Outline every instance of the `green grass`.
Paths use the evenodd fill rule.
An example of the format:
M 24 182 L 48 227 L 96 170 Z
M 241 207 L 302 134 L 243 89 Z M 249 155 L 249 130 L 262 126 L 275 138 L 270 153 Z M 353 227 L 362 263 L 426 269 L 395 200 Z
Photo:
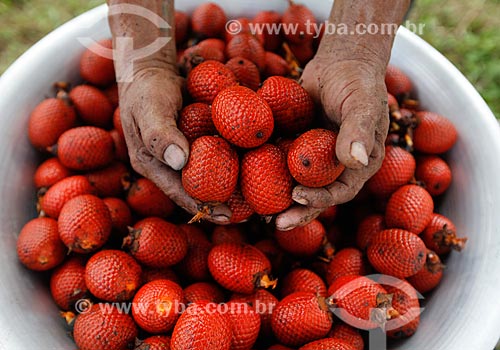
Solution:
M 445 55 L 464 73 L 485 99 L 497 117 L 500 118 L 500 68 L 499 63 L 500 51 L 499 45 L 500 41 L 500 0 L 471 0 L 467 1 L 457 0 L 417 0 L 409 18 L 413 22 L 426 24 L 422 37 Z M 54 0 L 50 1 L 30 0 L 0 0 L 0 74 L 21 54 L 34 43 L 53 29 L 75 16 L 104 2 L 104 0 Z

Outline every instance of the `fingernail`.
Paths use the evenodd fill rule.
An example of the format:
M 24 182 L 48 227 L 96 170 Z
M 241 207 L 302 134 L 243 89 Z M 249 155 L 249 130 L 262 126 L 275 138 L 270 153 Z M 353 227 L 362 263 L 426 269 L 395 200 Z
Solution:
M 360 142 L 356 141 L 351 144 L 351 156 L 365 166 L 369 165 L 368 164 L 368 157 L 367 152 L 365 146 Z
M 186 164 L 187 158 L 185 154 L 181 148 L 178 145 L 174 144 L 170 144 L 166 149 L 164 153 L 164 159 L 167 165 L 169 165 L 172 169 L 177 170 L 181 170 L 184 166 Z
M 301 193 L 301 191 L 296 188 L 295 188 L 292 193 L 292 199 L 296 202 L 302 205 L 306 206 L 310 203 L 309 202 L 306 198 L 305 199 Z

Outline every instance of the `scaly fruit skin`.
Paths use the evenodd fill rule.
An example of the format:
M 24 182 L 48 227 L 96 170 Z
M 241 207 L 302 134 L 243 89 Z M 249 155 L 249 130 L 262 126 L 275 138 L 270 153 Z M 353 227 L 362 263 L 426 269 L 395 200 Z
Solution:
M 233 292 L 250 294 L 260 287 L 267 287 L 267 283 L 269 279 L 268 275 L 271 270 L 271 264 L 265 255 L 259 249 L 247 244 L 223 243 L 213 247 L 208 256 L 208 267 L 211 274 L 216 281 L 223 287 Z
M 233 72 L 222 63 L 217 61 L 209 60 L 200 64 L 190 72 L 187 78 L 187 89 L 189 93 L 197 102 L 201 102 L 211 104 L 218 93 L 227 88 L 238 84 L 237 79 Z
M 208 60 L 212 60 L 224 63 L 225 59 L 224 52 L 217 48 L 206 45 L 200 46 L 196 45 L 188 48 L 183 52 L 178 61 L 178 65 L 179 65 L 182 72 L 187 75 L 195 67 L 203 62 Z
M 314 116 L 314 102 L 306 90 L 295 81 L 291 79 L 279 76 L 274 76 L 265 80 L 262 86 L 257 92 L 269 105 L 273 113 L 275 120 L 275 129 L 282 135 L 293 135 L 299 132 L 306 130 L 313 120 Z
M 416 166 L 415 160 L 412 154 L 399 147 L 393 146 L 385 146 L 385 156 L 381 167 L 373 177 L 368 180 L 367 185 L 369 191 L 379 197 L 387 197 L 400 187 L 408 183 L 412 178 L 414 174 Z
M 105 301 L 116 302 L 130 300 L 140 286 L 142 269 L 134 258 L 122 251 L 116 250 L 103 250 L 94 254 L 86 264 L 85 277 L 86 284 L 90 292 L 96 297 Z
M 251 34 L 247 33 L 242 33 L 236 35 L 227 43 L 225 51 L 226 55 L 229 59 L 236 57 L 241 57 L 247 59 L 255 64 L 261 72 L 265 66 L 265 51 L 262 45 L 256 37 Z
M 252 21 L 255 24 L 267 25 L 271 26 L 275 25 L 277 27 L 281 20 L 281 14 L 275 11 L 259 11 L 255 16 Z M 281 37 L 280 32 L 276 32 L 264 31 L 263 35 L 264 47 L 267 51 L 277 51 L 280 47 L 282 43 L 283 39 Z
M 202 136 L 194 141 L 191 146 L 188 162 L 182 170 L 182 184 L 186 192 L 192 197 L 204 203 L 218 202 L 223 203 L 227 201 L 236 188 L 239 171 L 239 164 L 237 152 L 221 137 L 211 136 Z
M 287 296 L 296 292 L 306 292 L 313 293 L 318 296 L 325 297 L 327 296 L 327 289 L 325 284 L 323 280 L 316 274 L 310 270 L 301 268 L 290 271 L 280 282 L 281 288 L 281 294 L 282 298 Z
M 238 243 L 236 244 L 246 243 L 247 240 L 245 234 L 240 226 L 236 225 L 217 225 L 212 232 L 211 239 L 213 245 L 216 245 L 224 243 Z
M 328 266 L 326 274 L 326 281 L 329 286 L 337 279 L 342 276 L 353 275 L 365 275 L 368 271 L 367 265 L 362 252 L 355 248 L 345 248 L 338 251 L 333 257 Z
M 73 337 L 77 347 L 81 350 L 97 350 L 126 349 L 133 345 L 138 333 L 137 328 L 131 316 L 122 312 L 112 305 L 107 305 L 105 309 L 103 305 L 94 304 L 88 312 L 79 315 L 76 319 L 74 324 Z
M 219 133 L 228 141 L 237 146 L 244 148 L 253 148 L 261 145 L 267 141 L 272 134 L 274 126 L 273 113 L 266 101 L 250 89 L 242 86 L 234 86 L 226 89 L 219 93 L 213 102 L 212 109 L 212 116 L 214 124 Z
M 112 129 L 109 133 L 113 140 L 114 147 L 114 151 L 115 159 L 122 162 L 128 162 L 130 161 L 128 153 L 128 151 L 125 139 L 116 129 Z
M 57 144 L 57 154 L 62 164 L 71 169 L 85 171 L 104 167 L 112 162 L 114 155 L 114 143 L 112 138 L 106 130 L 91 126 L 84 126 L 71 129 L 63 133 L 60 137 Z
M 63 165 L 62 166 L 61 162 L 55 157 L 47 160 L 40 164 L 36 170 L 33 178 L 34 182 L 36 188 L 40 188 L 44 187 L 47 188 L 64 179 L 72 175 L 71 171 Z
M 227 204 L 232 214 L 230 220 L 231 223 L 240 223 L 248 219 L 254 212 L 254 211 L 244 198 L 240 190 L 237 188 L 231 195 L 228 200 Z
M 188 286 L 184 289 L 184 293 L 185 299 L 187 303 L 194 303 L 202 301 L 205 301 L 217 303 L 222 303 L 225 299 L 223 291 L 219 288 L 216 284 L 207 282 L 198 282 Z
M 142 274 L 141 279 L 143 284 L 144 284 L 157 280 L 163 279 L 170 280 L 180 285 L 180 281 L 178 277 L 173 270 L 169 268 L 157 269 L 150 268 L 146 267 L 145 266 L 142 270 Z
M 98 54 L 95 51 L 103 48 L 112 49 L 112 39 L 105 39 L 97 42 L 85 50 L 80 59 L 80 74 L 83 79 L 95 85 L 102 86 L 107 86 L 115 82 L 115 73 L 113 60 Z
M 426 263 L 422 269 L 413 276 L 408 277 L 408 282 L 420 293 L 426 293 L 432 290 L 438 286 L 441 280 L 443 275 L 443 271 L 445 267 L 441 262 L 441 260 L 437 254 L 431 250 L 427 250 L 427 254 Z
M 337 338 L 324 338 L 307 344 L 299 348 L 299 350 L 333 350 L 331 349 L 338 350 L 354 350 L 358 349 L 351 344 L 347 342 Z
M 278 55 L 272 52 L 266 51 L 265 56 L 265 60 L 266 64 L 263 73 L 264 77 L 281 76 L 286 76 L 291 73 L 291 69 L 285 59 Z
M 103 201 L 107 207 L 110 213 L 111 218 L 112 228 L 114 230 L 124 236 L 127 232 L 127 227 L 132 225 L 133 221 L 132 214 L 126 202 L 119 198 L 109 197 L 111 198 L 104 198 Z
M 385 222 L 389 228 L 401 228 L 412 232 L 419 235 L 431 221 L 434 208 L 433 199 L 427 191 L 421 187 L 416 185 L 405 185 L 392 194 L 386 207 Z
M 50 289 L 52 297 L 60 309 L 65 310 L 69 310 L 73 305 L 77 301 L 85 296 L 88 290 L 85 283 L 85 261 L 80 257 L 73 257 L 57 268 L 52 274 L 50 280 Z
M 188 250 L 188 246 L 186 238 L 182 229 L 173 224 L 159 218 L 151 217 L 142 220 L 136 223 L 131 231 L 129 236 L 124 240 L 124 245 L 129 247 L 131 254 L 143 265 L 155 268 L 164 268 L 175 265 L 184 258 Z
M 292 196 L 293 183 L 292 178 L 287 168 L 285 155 L 277 146 L 266 144 L 255 150 L 247 152 L 243 157 L 241 163 L 241 177 L 240 184 L 242 193 L 245 199 L 255 212 L 261 215 L 270 215 L 278 213 L 286 209 L 293 203 Z
M 115 111 L 119 104 L 118 85 L 117 83 L 113 83 L 113 84 L 102 91 L 106 96 L 111 104 L 113 109 L 114 109 Z
M 358 330 L 346 324 L 342 323 L 336 323 L 332 328 L 328 334 L 328 337 L 338 339 L 343 341 L 346 343 L 351 345 L 353 349 L 352 350 L 364 350 L 364 343 L 363 338 Z
M 285 38 L 289 43 L 294 44 L 312 43 L 314 35 L 310 29 L 310 25 L 316 25 L 316 20 L 314 14 L 304 5 L 291 4 L 282 16 L 281 23 L 286 26 L 297 26 L 297 31 L 285 33 Z
M 373 236 L 377 233 L 386 229 L 386 227 L 383 216 L 378 214 L 374 214 L 368 216 L 361 221 L 358 227 L 356 234 L 356 245 L 360 250 L 365 251 L 367 247 L 370 243 Z
M 326 232 L 323 226 L 319 221 L 315 219 L 304 226 L 297 227 L 288 231 L 275 230 L 275 237 L 280 247 L 284 249 L 287 252 L 300 257 L 311 257 L 319 251 L 326 236 Z
M 419 301 L 416 290 L 407 282 L 401 279 L 396 285 L 384 285 L 387 292 L 392 294 L 392 307 L 400 314 L 386 324 L 386 332 L 388 337 L 397 339 L 411 337 L 416 331 L 420 322 L 420 308 Z
M 212 245 L 201 230 L 194 226 L 185 224 L 180 226 L 183 230 L 185 232 L 188 244 L 188 251 L 185 257 L 177 266 L 179 274 L 191 281 L 205 281 L 210 280 L 211 276 L 208 267 L 208 258 Z
M 274 334 L 280 343 L 291 346 L 297 347 L 326 336 L 332 325 L 332 320 L 323 297 L 317 297 L 314 293 L 304 292 L 297 292 L 289 295 L 280 301 L 272 315 L 272 329 Z
M 149 333 L 155 334 L 168 332 L 173 328 L 179 316 L 178 308 L 184 301 L 184 294 L 182 288 L 177 284 L 169 280 L 155 280 L 144 285 L 139 289 L 134 297 L 132 305 L 132 315 L 138 326 Z
M 424 111 L 419 111 L 416 115 L 419 125 L 414 129 L 413 140 L 415 150 L 425 153 L 432 154 L 441 154 L 446 152 L 452 148 L 458 138 L 457 131 L 451 121 L 440 115 L 432 112 Z
M 22 264 L 31 270 L 40 271 L 44 271 L 49 270 L 62 263 L 66 254 L 66 248 L 60 239 L 58 234 L 57 223 L 54 219 L 41 217 L 32 220 L 25 224 L 21 231 L 17 240 L 17 251 L 18 257 Z
M 218 49 L 223 52 L 225 51 L 225 48 L 226 44 L 224 40 L 216 38 L 209 38 L 201 41 L 196 45 L 199 45 L 201 47 L 214 47 Z
M 392 65 L 388 65 L 385 76 L 385 81 L 387 88 L 388 92 L 394 96 L 406 95 L 410 93 L 412 89 L 412 84 L 408 76 L 404 73 L 398 68 Z
M 299 136 L 292 144 L 288 153 L 287 162 L 291 175 L 301 184 L 308 187 L 323 187 L 332 183 L 341 175 L 346 167 L 336 158 L 335 149 L 337 138 L 337 134 L 332 131 L 324 129 L 312 129 Z
M 272 314 L 279 302 L 277 298 L 272 294 L 266 290 L 262 289 L 258 289 L 255 293 L 249 295 L 247 294 L 233 294 L 231 297 L 231 301 L 240 302 L 245 302 L 252 306 L 260 316 L 261 320 L 261 324 L 260 331 L 261 337 L 267 338 L 271 337 L 272 333 L 271 323 L 272 321 Z
M 97 195 L 101 197 L 115 197 L 119 196 L 123 193 L 124 189 L 123 180 L 127 178 L 129 174 L 127 167 L 121 162 L 114 162 L 109 166 L 103 169 L 93 171 L 86 174 L 86 176 L 93 187 L 96 188 Z
M 224 10 L 217 4 L 210 2 L 202 4 L 195 8 L 191 16 L 191 26 L 194 33 L 198 36 L 203 38 L 220 37 L 224 34 L 225 27 L 227 19 Z
M 113 126 L 120 134 L 120 135 L 124 137 L 124 133 L 122 124 L 121 119 L 120 109 L 121 108 L 117 107 L 114 112 L 113 115 Z
M 225 39 L 225 43 L 229 43 L 236 35 L 243 34 L 251 34 L 250 23 L 251 23 L 249 19 L 245 17 L 240 17 L 235 19 L 239 22 L 239 28 L 237 29 L 242 29 L 237 33 L 232 33 L 231 30 L 231 26 L 228 31 L 227 29 L 225 32 L 224 39 Z M 261 36 L 256 33 L 255 37 L 256 36 L 259 40 L 262 44 L 261 38 L 262 40 L 262 36 Z
M 252 348 L 258 337 L 261 325 L 261 319 L 259 314 L 255 310 L 255 309 L 246 303 L 242 303 L 234 301 L 230 301 L 226 304 L 229 311 L 228 313 L 232 330 L 232 335 L 231 350 L 247 350 Z
M 171 338 L 168 336 L 152 336 L 148 338 L 147 338 L 140 343 L 141 344 L 134 349 L 136 350 L 171 350 L 170 346 Z
M 289 47 L 294 56 L 297 60 L 301 67 L 304 67 L 314 56 L 315 52 L 313 44 L 313 42 L 309 41 L 308 41 L 301 44 L 290 44 Z
M 31 143 L 34 147 L 43 150 L 55 144 L 60 136 L 66 131 L 72 128 L 76 123 L 76 113 L 73 107 L 62 99 L 56 98 L 51 98 L 43 101 L 35 107 L 30 116 L 28 124 L 28 136 Z
M 415 175 L 417 181 L 423 182 L 426 190 L 433 196 L 437 196 L 445 192 L 450 186 L 452 179 L 452 173 L 450 168 L 445 161 L 437 156 L 427 156 L 418 159 Z
M 443 255 L 449 253 L 452 249 L 460 251 L 464 248 L 467 238 L 458 238 L 456 235 L 456 228 L 453 222 L 448 218 L 442 215 L 433 212 L 428 226 L 426 227 L 421 236 L 423 241 L 429 249 L 435 252 L 439 255 Z
M 177 321 L 172 334 L 171 345 L 171 350 L 203 350 L 210 349 L 229 350 L 231 346 L 232 333 L 229 316 L 217 311 L 217 304 L 206 302 L 198 302 L 190 305 Z
M 114 109 L 110 102 L 104 93 L 95 87 L 87 85 L 79 85 L 70 91 L 69 95 L 79 116 L 84 122 L 93 126 L 105 128 L 111 124 L 113 115 Z
M 231 69 L 237 78 L 241 85 L 249 88 L 256 92 L 259 87 L 261 82 L 260 79 L 260 73 L 258 67 L 251 61 L 239 56 L 237 56 L 232 58 L 226 62 L 226 66 Z
M 128 192 L 126 197 L 126 201 L 130 208 L 142 217 L 149 217 L 153 216 L 163 218 L 169 217 L 173 212 L 175 208 L 175 205 L 170 198 L 163 193 L 153 182 L 145 178 L 140 178 L 133 183 Z
M 201 103 L 193 103 L 183 108 L 181 112 L 178 124 L 179 129 L 189 141 L 191 143 L 198 138 L 202 136 L 211 136 L 216 135 L 217 131 L 213 123 L 211 107 L 207 104 Z
M 58 226 L 60 238 L 69 249 L 77 253 L 89 253 L 95 251 L 103 246 L 107 241 L 110 235 L 112 227 L 111 215 L 105 203 L 99 198 L 93 195 L 86 194 L 78 196 L 68 201 L 61 210 L 58 221 Z
M 177 45 L 183 44 L 188 38 L 188 36 L 190 28 L 190 19 L 188 15 L 184 12 L 176 10 L 175 13 L 175 41 Z
M 372 240 L 367 249 L 367 254 L 369 261 L 374 268 L 380 272 L 398 278 L 405 278 L 413 275 L 419 271 L 424 265 L 426 260 L 426 247 L 422 240 L 416 235 L 411 232 L 400 229 L 389 229 L 380 232 L 373 236 Z
M 64 204 L 71 199 L 80 195 L 87 194 L 95 194 L 95 188 L 90 183 L 86 177 L 81 175 L 75 175 L 63 179 L 52 186 L 43 196 L 40 201 L 40 209 L 47 215 L 53 218 L 57 219 Z

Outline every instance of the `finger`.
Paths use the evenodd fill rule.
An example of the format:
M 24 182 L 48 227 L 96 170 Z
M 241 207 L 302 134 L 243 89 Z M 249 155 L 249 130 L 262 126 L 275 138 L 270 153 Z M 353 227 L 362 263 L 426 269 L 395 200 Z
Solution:
M 322 209 L 296 205 L 297 206 L 293 206 L 284 212 L 279 215 L 276 219 L 276 228 L 281 231 L 287 231 L 300 226 L 303 226 L 315 219 L 321 213 Z

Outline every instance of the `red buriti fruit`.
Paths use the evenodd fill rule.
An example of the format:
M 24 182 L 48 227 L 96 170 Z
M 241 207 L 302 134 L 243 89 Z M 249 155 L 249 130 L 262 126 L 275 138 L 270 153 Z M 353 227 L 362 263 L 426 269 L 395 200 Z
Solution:
M 422 240 L 416 235 L 408 231 L 397 229 L 389 229 L 380 232 L 373 236 L 372 240 L 369 245 L 367 250 L 367 254 L 369 261 L 374 268 L 380 272 L 398 278 L 405 278 L 415 274 L 424 266 L 426 259 L 426 247 Z
M 38 166 L 35 172 L 34 177 L 34 183 L 36 188 L 49 187 L 62 180 L 72 175 L 71 171 L 63 165 L 61 163 L 56 157 L 48 159 Z
M 336 323 L 332 328 L 328 334 L 328 338 L 333 338 L 344 341 L 346 343 L 351 345 L 353 349 L 352 350 L 364 350 L 364 342 L 360 332 L 356 329 L 346 324 L 342 323 Z
M 122 251 L 116 250 L 101 250 L 93 255 L 87 263 L 85 274 L 85 282 L 90 292 L 96 297 L 105 301 L 116 302 L 130 300 L 133 296 L 141 284 L 141 275 L 142 271 L 140 266 L 134 258 Z
M 156 269 L 145 267 L 142 270 L 142 277 L 141 279 L 143 284 L 157 280 L 163 279 L 170 280 L 180 285 L 180 281 L 178 277 L 173 270 L 169 269 L 171 268 Z
M 388 337 L 398 339 L 412 336 L 416 331 L 420 322 L 420 308 L 419 301 L 416 290 L 407 282 L 403 280 L 399 280 L 396 284 L 384 285 L 387 292 L 392 294 L 392 307 L 400 314 L 384 326 Z
M 452 173 L 450 168 L 445 161 L 437 156 L 427 156 L 418 159 L 415 175 L 417 181 L 421 181 L 424 185 L 426 190 L 433 196 L 437 196 L 445 192 L 451 184 L 452 178 Z
M 262 289 L 258 289 L 255 293 L 249 295 L 245 294 L 233 294 L 230 301 L 243 302 L 247 303 L 253 307 L 260 316 L 261 320 L 261 327 L 260 332 L 263 337 L 270 337 L 272 333 L 271 325 L 272 319 L 272 314 L 278 304 L 278 299 L 272 294 L 266 290 Z
M 113 129 L 109 133 L 113 140 L 114 148 L 115 159 L 122 162 L 129 162 L 129 158 L 128 151 L 125 139 L 117 130 Z
M 234 149 L 222 138 L 213 136 L 202 136 L 194 141 L 191 146 L 188 162 L 182 170 L 182 184 L 186 192 L 192 197 L 204 203 L 217 202 L 223 203 L 227 201 L 236 188 L 238 179 L 239 167 L 238 155 Z
M 171 348 L 170 349 L 171 338 L 168 336 L 152 336 L 148 338 L 147 338 L 140 343 L 135 349 L 136 350 L 170 350 Z
M 223 287 L 233 292 L 250 294 L 260 287 L 268 288 L 269 287 L 275 287 L 276 281 L 271 281 L 268 274 L 271 272 L 271 264 L 265 255 L 259 249 L 247 244 L 223 243 L 213 247 L 208 256 L 208 267 L 211 274 L 216 281 Z
M 244 198 L 240 190 L 237 188 L 229 198 L 227 204 L 232 213 L 230 220 L 231 223 L 240 223 L 246 221 L 254 212 L 254 211 Z
M 300 44 L 308 42 L 312 43 L 314 34 L 311 30 L 311 25 L 314 26 L 316 25 L 315 17 L 311 10 L 304 5 L 291 4 L 288 8 L 284 13 L 282 17 L 281 22 L 285 26 L 296 27 L 296 31 L 285 33 L 285 37 L 288 42 L 292 44 Z
M 426 227 L 421 236 L 427 248 L 441 255 L 449 253 L 452 249 L 460 251 L 464 248 L 467 238 L 458 238 L 456 235 L 456 228 L 453 222 L 448 218 L 439 214 L 433 213 L 429 225 Z
M 52 186 L 43 196 L 40 201 L 40 208 L 43 213 L 53 218 L 57 219 L 62 208 L 66 202 L 75 197 L 85 194 L 95 194 L 95 188 L 90 183 L 86 177 L 81 175 L 75 175 L 63 179 Z
M 315 51 L 313 44 L 314 43 L 310 41 L 299 44 L 290 44 L 289 47 L 291 52 L 300 65 L 301 66 L 303 67 L 314 57 Z
M 245 234 L 240 226 L 236 225 L 216 225 L 212 233 L 211 240 L 213 245 L 216 245 L 224 243 L 246 243 L 247 240 Z
M 234 301 L 229 301 L 226 306 L 229 311 L 228 313 L 232 330 L 232 339 L 231 350 L 246 350 L 252 348 L 258 337 L 261 325 L 261 319 L 259 314 L 251 306 L 246 303 L 242 303 Z
M 276 344 L 271 346 L 267 349 L 270 350 L 294 350 L 291 348 L 280 344 Z
M 218 5 L 212 2 L 200 4 L 194 11 L 191 16 L 191 26 L 194 33 L 200 37 L 221 37 L 224 33 L 226 23 L 227 19 L 224 10 Z
M 218 93 L 226 88 L 237 85 L 238 83 L 237 79 L 233 72 L 222 63 L 217 61 L 209 60 L 200 64 L 190 72 L 187 78 L 187 89 L 189 93 L 196 101 L 211 104 Z
M 108 131 L 92 126 L 84 126 L 71 129 L 63 133 L 60 137 L 57 144 L 57 154 L 62 164 L 70 169 L 86 171 L 104 167 L 111 163 L 114 157 L 114 142 Z
M 290 148 L 287 159 L 288 167 L 293 177 L 301 184 L 308 187 L 323 187 L 332 183 L 341 175 L 346 167 L 336 158 L 335 149 L 337 138 L 337 134 L 332 131 L 324 129 L 313 129 L 303 134 L 296 139 Z
M 263 99 L 250 89 L 242 86 L 235 86 L 226 89 L 219 93 L 213 102 L 212 109 L 212 116 L 215 127 L 223 137 L 233 144 L 240 147 L 247 148 L 252 148 L 261 145 L 267 141 L 273 132 L 274 124 L 273 114 L 271 109 L 264 99 Z
M 184 301 L 184 294 L 182 288 L 177 284 L 169 280 L 155 280 L 144 285 L 139 289 L 134 297 L 132 305 L 132 315 L 138 326 L 149 333 L 155 334 L 168 332 L 173 328 L 180 314 L 179 307 Z
M 328 266 L 326 274 L 326 281 L 329 286 L 337 279 L 342 276 L 353 275 L 364 275 L 368 272 L 368 268 L 362 252 L 355 248 L 345 248 L 338 251 L 333 257 Z
M 203 301 L 191 304 L 179 318 L 173 330 L 171 341 L 171 350 L 183 350 L 187 349 L 194 350 L 204 350 L 209 349 L 228 350 L 231 348 L 232 338 L 232 330 L 228 314 L 219 312 L 217 304 Z
M 146 217 L 154 216 L 164 218 L 171 215 L 175 208 L 175 204 L 151 181 L 145 178 L 141 178 L 133 182 L 127 194 L 126 200 L 131 209 L 141 216 Z
M 183 230 L 175 225 L 159 218 L 151 217 L 137 222 L 131 230 L 129 236 L 124 239 L 123 245 L 128 247 L 132 255 L 143 265 L 155 268 L 165 268 L 176 264 L 184 258 L 188 249 L 187 241 Z
M 86 49 L 83 53 L 80 60 L 80 74 L 83 79 L 95 85 L 102 86 L 107 86 L 115 82 L 115 73 L 113 59 L 105 57 L 102 53 L 110 53 L 113 47 L 111 39 L 104 39 L 95 43 Z
M 127 233 L 127 227 L 132 225 L 133 221 L 131 211 L 126 202 L 119 198 L 109 197 L 111 198 L 104 198 L 103 201 L 107 207 L 110 213 L 112 226 L 113 229 L 122 234 Z
M 292 196 L 293 183 L 292 178 L 287 168 L 285 155 L 277 146 L 266 144 L 255 150 L 247 152 L 243 157 L 241 163 L 241 173 L 240 184 L 242 193 L 245 199 L 255 212 L 261 215 L 270 215 L 278 213 L 286 209 L 293 203 Z
M 398 315 L 397 311 L 392 308 L 390 296 L 384 288 L 379 284 L 363 276 L 350 275 L 340 277 L 334 281 L 328 290 L 329 297 L 327 302 L 333 312 L 343 320 L 357 328 L 365 330 L 376 328 L 382 325 L 388 320 Z
M 286 76 L 291 73 L 291 69 L 285 59 L 278 55 L 272 52 L 266 51 L 265 56 L 265 60 L 266 64 L 263 73 L 264 77 L 281 76 Z
M 113 125 L 116 130 L 120 133 L 120 135 L 124 137 L 124 133 L 122 124 L 121 119 L 120 109 L 121 108 L 117 107 L 114 112 L 113 115 Z
M 237 56 L 230 59 L 226 64 L 227 67 L 232 70 L 235 75 L 240 83 L 242 85 L 251 89 L 255 91 L 259 88 L 261 82 L 260 77 L 259 69 L 253 62 L 242 57 Z
M 279 24 L 281 20 L 281 14 L 275 11 L 259 11 L 255 16 L 252 21 L 255 27 L 260 26 L 265 29 L 270 28 L 274 28 L 279 29 Z M 264 46 L 266 50 L 271 51 L 277 51 L 280 47 L 283 40 L 280 34 L 280 31 L 264 30 L 262 35 L 263 35 Z
M 295 269 L 290 272 L 280 281 L 281 289 L 281 294 L 282 298 L 296 292 L 308 292 L 313 293 L 318 296 L 325 297 L 327 296 L 327 289 L 325 284 L 321 278 L 316 274 L 310 270 L 301 268 Z
M 119 104 L 119 98 L 118 87 L 117 83 L 113 83 L 112 85 L 107 88 L 103 90 L 103 92 L 106 96 L 111 104 L 113 109 L 114 109 L 115 111 Z
M 202 136 L 211 136 L 216 134 L 217 132 L 213 123 L 211 108 L 209 105 L 202 103 L 194 103 L 185 107 L 181 112 L 178 124 L 179 129 L 189 141 L 191 143 L 198 138 Z
M 292 135 L 306 130 L 313 120 L 314 114 L 314 104 L 312 99 L 306 90 L 295 81 L 291 79 L 279 76 L 274 76 L 265 80 L 262 86 L 258 91 L 258 95 L 262 97 L 269 105 L 273 113 L 275 120 L 275 128 L 281 134 Z
M 321 223 L 317 220 L 313 220 L 304 226 L 297 227 L 288 231 L 281 231 L 277 229 L 275 231 L 275 237 L 280 247 L 284 249 L 287 252 L 300 257 L 309 257 L 319 252 L 325 239 L 326 233 L 325 229 Z
M 326 227 L 328 227 L 332 226 L 337 216 L 338 211 L 338 207 L 335 205 L 328 207 L 321 212 L 317 219 Z
M 324 338 L 307 344 L 299 348 L 299 350 L 333 350 L 331 349 L 340 350 L 356 350 L 356 348 L 351 344 L 343 340 L 336 338 Z
M 451 149 L 457 140 L 457 131 L 452 122 L 439 114 L 427 111 L 421 111 L 416 113 L 418 124 L 414 131 L 413 140 L 415 150 L 425 153 L 434 154 L 439 154 L 444 153 Z
M 93 171 L 86 174 L 87 177 L 92 186 L 96 187 L 97 194 L 101 197 L 108 197 L 119 196 L 123 193 L 124 189 L 123 181 L 130 176 L 127 167 L 123 163 L 119 162 L 114 162 L 109 166 L 103 169 Z
M 107 97 L 103 92 L 93 86 L 85 85 L 79 85 L 72 89 L 69 94 L 72 101 L 79 116 L 84 122 L 93 126 L 102 127 L 106 127 L 111 124 L 114 111 L 114 109 Z
M 397 99 L 390 93 L 388 93 L 388 103 L 389 111 L 392 112 L 396 109 L 399 110 L 399 105 Z
M 243 34 L 252 34 L 251 28 L 250 27 L 250 23 L 251 23 L 249 19 L 244 17 L 240 17 L 235 19 L 238 23 L 228 23 L 231 24 L 227 28 L 225 32 L 225 42 L 229 43 L 236 35 Z M 260 40 L 258 41 L 262 43 L 262 39 L 263 39 L 262 35 L 259 35 L 259 32 L 254 35 Z M 233 26 L 240 31 L 234 32 L 234 34 L 232 30 Z
M 178 61 L 178 64 L 184 74 L 189 74 L 193 68 L 205 61 L 212 60 L 224 63 L 225 59 L 224 52 L 219 49 L 219 48 L 206 45 L 200 46 L 201 45 L 196 45 L 188 48 L 183 52 Z
M 184 12 L 175 10 L 175 41 L 177 45 L 183 44 L 188 38 L 189 31 L 190 27 L 190 19 L 188 15 Z
M 438 255 L 434 252 L 430 250 L 427 250 L 427 255 L 426 262 L 423 268 L 413 276 L 408 277 L 408 281 L 418 292 L 422 293 L 426 293 L 432 290 L 437 287 L 441 280 L 443 275 L 443 271 L 445 267 L 442 263 Z
M 197 45 L 201 47 L 213 47 L 218 49 L 223 52 L 225 51 L 225 48 L 226 44 L 224 40 L 216 38 L 209 38 L 199 42 Z
M 283 152 L 287 158 L 287 156 L 292 144 L 293 144 L 294 139 L 283 138 L 279 138 L 275 143 Z
M 405 185 L 392 194 L 386 208 L 385 221 L 388 227 L 393 228 L 401 228 L 412 232 L 418 234 L 422 232 L 432 219 L 432 215 L 434 208 L 434 204 L 432 198 L 428 192 L 420 186 L 414 185 Z
M 73 257 L 60 266 L 52 273 L 50 281 L 50 289 L 52 297 L 61 310 L 69 310 L 74 304 L 77 301 L 85 296 L 88 290 L 85 283 L 85 261 L 80 257 Z
M 180 226 L 183 230 L 185 232 L 188 244 L 188 251 L 184 259 L 177 265 L 180 276 L 181 275 L 192 281 L 208 281 L 211 277 L 208 268 L 208 255 L 213 245 L 208 240 L 203 232 L 198 228 L 194 226 L 185 224 Z
M 380 168 L 374 176 L 368 180 L 367 185 L 368 190 L 377 196 L 382 197 L 388 196 L 400 187 L 408 183 L 413 177 L 416 166 L 415 160 L 412 154 L 399 147 L 393 146 L 385 146 L 385 157 Z
M 131 316 L 123 312 L 113 305 L 107 305 L 106 307 L 95 303 L 90 310 L 79 315 L 76 319 L 74 324 L 73 337 L 77 347 L 81 350 L 99 350 L 122 349 L 130 348 L 133 346 L 138 333 L 137 328 Z
M 188 286 L 184 289 L 184 293 L 185 299 L 187 303 L 194 303 L 202 301 L 207 301 L 217 303 L 222 303 L 225 299 L 223 291 L 214 283 L 202 282 L 198 282 Z
M 261 72 L 265 67 L 265 50 L 260 41 L 256 37 L 251 34 L 247 33 L 236 34 L 227 44 L 225 54 L 230 59 L 236 57 L 241 57 L 247 59 L 255 64 Z
M 48 218 L 35 218 L 24 225 L 17 240 L 17 252 L 19 260 L 29 269 L 37 271 L 44 271 L 49 270 L 62 263 L 66 254 L 66 249 L 58 234 L 57 223 L 54 219 Z
M 392 65 L 388 65 L 385 76 L 385 81 L 387 88 L 388 92 L 394 96 L 407 95 L 411 92 L 412 88 L 412 84 L 408 76 L 404 73 L 398 68 Z
M 280 343 L 291 346 L 300 346 L 312 341 L 325 337 L 332 326 L 332 320 L 327 306 L 323 297 L 317 297 L 314 293 L 306 292 L 297 292 L 289 295 L 280 301 L 272 315 L 272 329 L 274 334 Z
M 74 108 L 69 105 L 68 101 L 62 98 L 50 98 L 43 101 L 35 107 L 30 116 L 28 124 L 28 136 L 31 143 L 34 147 L 43 150 L 55 144 L 60 136 L 66 131 L 75 126 L 76 120 L 76 114 Z
M 378 214 L 374 214 L 368 216 L 361 221 L 358 227 L 356 235 L 356 244 L 358 248 L 364 251 L 370 243 L 373 236 L 377 233 L 386 229 L 386 227 L 383 216 Z
M 104 245 L 107 241 L 110 235 L 112 227 L 111 215 L 103 200 L 93 195 L 86 194 L 78 196 L 68 201 L 63 207 L 59 215 L 58 224 L 59 234 L 61 239 L 70 250 L 79 253 L 89 253 L 95 251 Z

